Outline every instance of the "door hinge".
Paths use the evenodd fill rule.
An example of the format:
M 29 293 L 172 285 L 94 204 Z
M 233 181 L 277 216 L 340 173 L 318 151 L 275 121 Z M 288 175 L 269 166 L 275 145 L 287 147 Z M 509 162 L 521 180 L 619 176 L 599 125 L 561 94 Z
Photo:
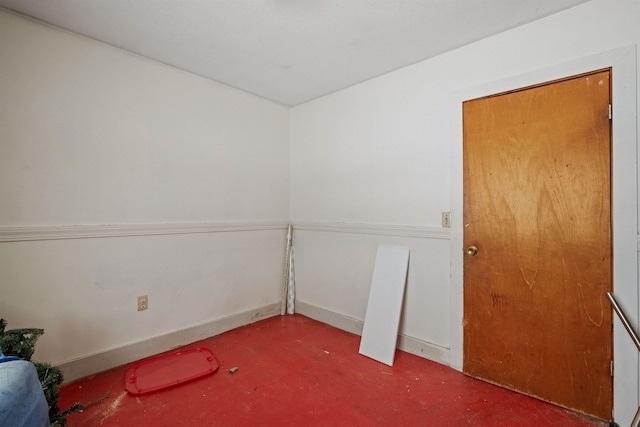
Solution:
M 612 104 L 609 104 L 608 109 L 609 120 L 612 120 Z
M 610 374 L 613 378 L 614 374 L 614 363 L 612 359 L 610 362 Z

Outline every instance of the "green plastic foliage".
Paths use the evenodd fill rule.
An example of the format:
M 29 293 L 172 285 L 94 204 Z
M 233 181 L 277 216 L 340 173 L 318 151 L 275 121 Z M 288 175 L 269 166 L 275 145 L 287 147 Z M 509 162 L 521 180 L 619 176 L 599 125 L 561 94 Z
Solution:
M 49 417 L 51 426 L 66 426 L 66 416 L 73 412 L 81 411 L 84 407 L 84 405 L 77 403 L 61 413 L 58 405 L 59 395 L 59 388 L 63 381 L 62 371 L 58 368 L 46 363 L 32 362 L 35 365 L 38 375 L 49 409 Z M 4 319 L 0 319 L 0 348 L 5 356 L 16 356 L 24 360 L 30 361 L 35 351 L 35 345 L 39 337 L 44 333 L 44 329 L 29 328 L 6 330 L 7 323 Z
M 0 319 L 0 323 L 2 323 L 0 334 L 0 347 L 6 356 L 16 356 L 28 361 L 30 361 L 35 351 L 35 344 L 39 337 L 44 333 L 44 329 L 37 329 L 33 328 L 25 329 L 17 329 L 5 331 L 6 322 L 4 319 Z

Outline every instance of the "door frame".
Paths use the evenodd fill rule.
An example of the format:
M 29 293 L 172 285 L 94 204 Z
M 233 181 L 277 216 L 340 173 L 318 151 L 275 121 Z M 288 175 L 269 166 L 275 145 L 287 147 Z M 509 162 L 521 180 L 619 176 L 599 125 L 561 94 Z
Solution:
M 463 226 L 462 222 L 463 202 L 463 162 L 462 102 L 468 100 L 517 89 L 610 67 L 612 71 L 612 108 L 613 112 L 612 143 L 612 196 L 613 248 L 613 289 L 617 299 L 635 328 L 639 325 L 638 260 L 638 172 L 636 84 L 636 45 L 605 52 L 523 74 L 483 84 L 451 93 L 450 100 L 451 134 L 451 227 L 450 338 L 450 366 L 462 371 L 463 357 Z M 614 420 L 621 425 L 629 425 L 640 403 L 640 358 L 638 352 L 618 318 L 614 320 L 614 403 Z

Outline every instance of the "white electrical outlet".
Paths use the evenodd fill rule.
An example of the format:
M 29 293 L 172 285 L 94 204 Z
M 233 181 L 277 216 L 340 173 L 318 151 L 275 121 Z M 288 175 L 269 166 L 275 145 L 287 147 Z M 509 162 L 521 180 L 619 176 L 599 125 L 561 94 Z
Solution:
M 451 226 L 451 213 L 449 212 L 442 212 L 442 227 L 445 228 L 450 228 Z
M 148 309 L 148 295 L 141 295 L 143 296 L 138 296 L 137 301 L 137 310 L 139 311 L 143 311 Z

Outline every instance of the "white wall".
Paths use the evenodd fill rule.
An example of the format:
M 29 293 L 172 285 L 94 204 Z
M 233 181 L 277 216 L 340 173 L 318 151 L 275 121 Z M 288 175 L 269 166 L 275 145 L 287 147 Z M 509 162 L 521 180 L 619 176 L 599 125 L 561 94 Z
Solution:
M 449 230 L 440 229 L 440 212 L 455 210 L 456 149 L 450 133 L 455 121 L 450 105 L 453 93 L 640 42 L 640 1 L 596 0 L 291 109 L 85 39 L 0 11 L 0 313 L 13 327 L 44 326 L 47 332 L 40 341 L 36 358 L 61 363 L 278 301 L 285 222 L 294 221 L 297 295 L 300 301 L 357 321 L 363 319 L 377 243 L 405 244 L 413 250 L 401 333 L 424 345 L 425 351 L 444 363 L 461 358 L 457 339 L 459 290 L 453 289 L 451 245 Z M 65 239 L 85 232 L 81 224 L 103 224 L 87 235 L 112 235 L 106 238 Z M 149 293 L 151 309 L 142 313 L 135 312 L 135 296 Z M 193 223 L 208 223 L 205 234 L 185 234 Z M 148 224 L 160 224 L 160 235 L 148 235 Z M 630 403 L 624 408 L 618 422 L 624 425 Z M 54 240 L 29 240 L 48 235 Z
M 0 316 L 9 320 L 9 327 L 44 327 L 45 335 L 39 340 L 35 358 L 56 365 L 278 302 L 282 259 L 289 213 L 289 109 L 285 107 L 205 79 L 0 10 Z M 136 312 L 136 296 L 148 293 L 150 310 Z M 88 230 L 87 235 L 111 237 L 70 239 Z
M 440 227 L 440 211 L 448 211 L 450 207 L 450 122 L 449 100 L 452 92 L 465 88 L 508 77 L 611 49 L 637 43 L 640 39 L 639 2 L 626 0 L 594 0 L 588 3 L 434 58 L 301 105 L 292 109 L 291 216 L 293 220 L 386 224 L 399 224 Z
M 292 109 L 291 218 L 296 225 L 296 260 L 302 257 L 304 265 L 296 270 L 297 298 L 308 305 L 322 307 L 350 318 L 363 319 L 366 307 L 362 302 L 368 295 L 367 277 L 360 277 L 373 269 L 375 246 L 391 239 L 412 248 L 411 263 L 413 270 L 408 281 L 409 289 L 420 301 L 406 300 L 405 321 L 400 331 L 429 346 L 448 349 L 439 361 L 459 367 L 462 356 L 461 333 L 462 286 L 452 276 L 452 265 L 460 264 L 462 248 L 457 240 L 451 240 L 452 258 L 437 236 L 442 211 L 460 211 L 453 198 L 461 194 L 454 188 L 462 178 L 457 175 L 461 141 L 452 138 L 452 130 L 460 120 L 451 104 L 454 93 L 496 81 L 525 82 L 513 77 L 640 42 L 640 1 L 594 0 L 588 3 L 296 107 Z M 632 346 L 630 359 L 616 367 L 616 409 L 618 422 L 628 425 L 637 405 L 637 357 Z M 616 287 L 637 296 L 636 279 L 628 283 L 617 282 Z M 422 231 L 423 238 L 402 237 L 409 229 Z M 453 233 L 461 234 L 460 216 L 454 216 Z M 637 319 L 637 299 L 625 302 Z M 615 185 L 636 189 L 638 183 L 633 179 Z M 636 218 L 631 218 L 631 239 L 636 240 Z M 617 342 L 628 341 L 623 332 L 615 336 Z M 632 388 L 618 384 L 627 376 Z
M 2 96 L 1 100 L 0 193 L 4 196 L 0 209 L 0 225 L 175 222 L 198 222 L 224 220 L 286 219 L 288 215 L 288 151 L 289 113 L 287 108 L 222 85 L 78 36 L 25 20 L 2 12 L 0 30 Z

